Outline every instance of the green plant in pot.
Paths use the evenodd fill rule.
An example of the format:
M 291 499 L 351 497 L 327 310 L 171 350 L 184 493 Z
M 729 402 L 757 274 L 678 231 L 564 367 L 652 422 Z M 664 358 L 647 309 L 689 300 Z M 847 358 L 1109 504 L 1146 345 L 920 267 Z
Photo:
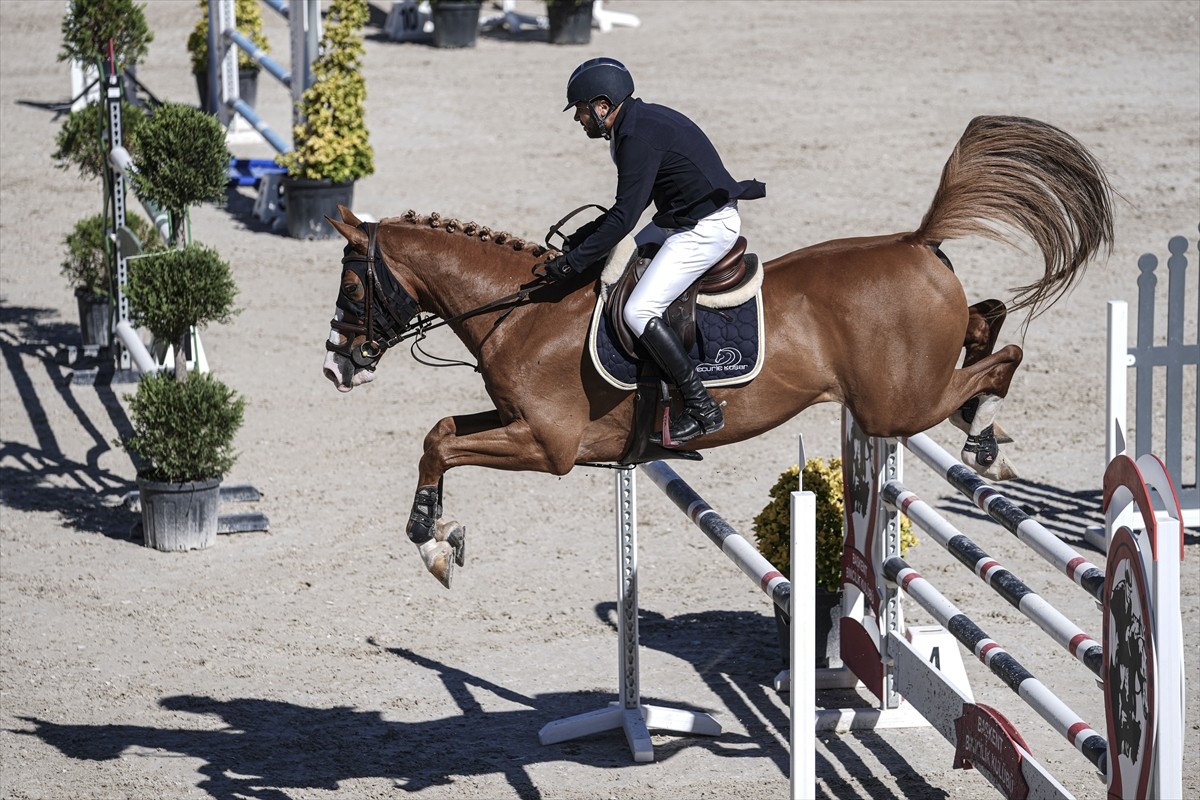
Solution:
M 137 139 L 138 149 L 133 161 L 135 170 L 130 180 L 138 196 L 165 209 L 170 216 L 172 246 L 180 246 L 185 242 L 187 210 L 192 206 L 207 202 L 224 203 L 229 175 L 230 155 L 226 146 L 225 131 L 215 117 L 190 106 L 173 103 L 164 103 L 155 109 L 153 114 L 141 124 Z
M 811 566 L 817 592 L 819 666 L 831 665 L 837 654 L 820 655 L 826 651 L 826 640 L 830 631 L 836 631 L 836 620 L 840 610 L 844 537 L 844 489 L 841 459 L 810 458 L 806 462 L 803 475 L 803 488 L 815 494 L 816 505 L 815 564 Z M 790 554 L 791 534 L 791 493 L 800 489 L 799 468 L 797 464 L 784 471 L 769 492 L 770 500 L 752 522 L 758 551 L 782 574 L 792 580 L 792 567 Z M 900 545 L 902 555 L 919 543 L 908 517 L 900 516 Z M 807 590 L 807 583 L 801 583 L 799 590 Z
M 145 544 L 160 550 L 190 550 L 211 546 L 217 534 L 220 480 L 233 464 L 232 441 L 243 419 L 244 401 L 210 374 L 187 371 L 184 343 L 190 331 L 211 322 L 226 322 L 231 318 L 236 290 L 229 267 L 216 251 L 196 243 L 131 260 L 127 289 L 131 320 L 149 330 L 156 341 L 177 343 L 174 376 L 161 372 L 144 375 L 134 396 L 129 398 L 133 433 L 123 444 L 138 458 L 138 482 Z
M 67 254 L 61 265 L 61 272 L 76 296 L 79 311 L 83 344 L 107 347 L 111 344 L 110 318 L 113 289 L 113 277 L 111 267 L 113 260 L 112 244 L 108 236 L 108 222 L 105 216 L 100 214 L 80 219 L 63 241 Z M 161 238 L 146 220 L 132 212 L 126 212 L 126 226 L 147 250 L 162 249 Z
M 127 395 L 133 432 L 122 444 L 136 456 L 144 544 L 162 551 L 205 549 L 215 543 L 219 520 L 220 483 L 237 458 L 232 443 L 243 421 L 245 400 L 209 373 L 197 373 L 183 383 L 162 372 L 143 375 L 135 395 Z
M 209 25 L 208 0 L 196 0 L 200 10 L 199 17 L 187 40 L 187 47 L 201 102 L 201 108 L 210 113 L 215 113 L 215 107 L 209 102 L 208 69 L 208 43 Z M 265 54 L 270 54 L 270 46 L 263 29 L 262 0 L 234 0 L 235 29 L 249 40 Z M 256 106 L 257 80 L 260 67 L 242 48 L 235 48 L 238 55 L 239 95 L 252 108 Z
M 337 204 L 352 207 L 354 182 L 374 173 L 374 155 L 365 121 L 366 82 L 361 72 L 365 51 L 361 32 L 369 16 L 366 0 L 333 0 L 329 8 L 318 56 L 311 65 L 315 83 L 305 91 L 299 107 L 304 120 L 293 129 L 294 150 L 276 158 L 288 172 L 283 181 L 289 233 L 293 238 L 322 239 L 337 236 L 336 231 L 323 219 L 327 215 L 337 217 Z
M 56 149 L 51 156 L 57 168 L 67 170 L 75 167 L 83 179 L 103 179 L 105 172 L 108 147 L 108 130 L 107 107 L 105 103 L 92 103 L 68 114 L 55 138 Z M 132 155 L 138 151 L 138 138 L 142 125 L 147 118 L 145 113 L 135 105 L 123 100 L 121 104 L 123 145 Z

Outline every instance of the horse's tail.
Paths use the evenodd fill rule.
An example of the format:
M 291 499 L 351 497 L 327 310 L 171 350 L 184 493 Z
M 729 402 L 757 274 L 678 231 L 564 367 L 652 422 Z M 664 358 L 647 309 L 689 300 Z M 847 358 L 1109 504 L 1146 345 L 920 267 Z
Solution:
M 1031 319 L 1073 287 L 1093 255 L 1102 249 L 1110 253 L 1113 240 L 1112 189 L 1100 165 L 1078 140 L 1054 126 L 1028 118 L 982 115 L 971 121 L 943 169 L 938 190 L 915 236 L 922 242 L 937 242 L 976 234 L 1006 242 L 1008 237 L 988 223 L 1004 223 L 1027 233 L 1041 249 L 1045 263 L 1042 279 L 1013 289 L 1016 294 L 1009 310 L 1029 309 Z

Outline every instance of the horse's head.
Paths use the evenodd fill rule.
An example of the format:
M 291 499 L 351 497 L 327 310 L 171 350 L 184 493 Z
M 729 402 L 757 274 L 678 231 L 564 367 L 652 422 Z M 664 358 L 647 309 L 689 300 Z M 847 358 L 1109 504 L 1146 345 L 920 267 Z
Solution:
M 347 240 L 342 261 L 343 269 L 323 367 L 324 373 L 342 393 L 374 379 L 376 365 L 386 350 L 400 339 L 419 310 L 416 300 L 388 268 L 376 242 L 377 223 L 363 223 L 348 208 L 338 205 L 343 221 L 325 217 Z

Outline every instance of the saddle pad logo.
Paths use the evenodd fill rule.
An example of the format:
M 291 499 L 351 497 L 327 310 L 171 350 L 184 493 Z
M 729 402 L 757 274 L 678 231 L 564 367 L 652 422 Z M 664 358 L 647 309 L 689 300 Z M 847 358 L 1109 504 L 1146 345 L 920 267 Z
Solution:
M 712 362 L 703 362 L 696 365 L 695 369 L 700 376 L 728 371 L 740 372 L 751 368 L 752 364 L 744 363 L 742 353 L 736 347 L 721 347 Z

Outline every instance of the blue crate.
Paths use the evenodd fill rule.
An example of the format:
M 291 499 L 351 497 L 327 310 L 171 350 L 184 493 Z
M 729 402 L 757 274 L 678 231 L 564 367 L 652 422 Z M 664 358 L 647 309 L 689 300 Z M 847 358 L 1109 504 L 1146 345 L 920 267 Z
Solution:
M 231 158 L 229 169 L 229 184 L 240 186 L 257 186 L 261 177 L 265 174 L 286 174 L 286 169 L 278 165 L 274 160 L 266 159 L 241 159 Z

